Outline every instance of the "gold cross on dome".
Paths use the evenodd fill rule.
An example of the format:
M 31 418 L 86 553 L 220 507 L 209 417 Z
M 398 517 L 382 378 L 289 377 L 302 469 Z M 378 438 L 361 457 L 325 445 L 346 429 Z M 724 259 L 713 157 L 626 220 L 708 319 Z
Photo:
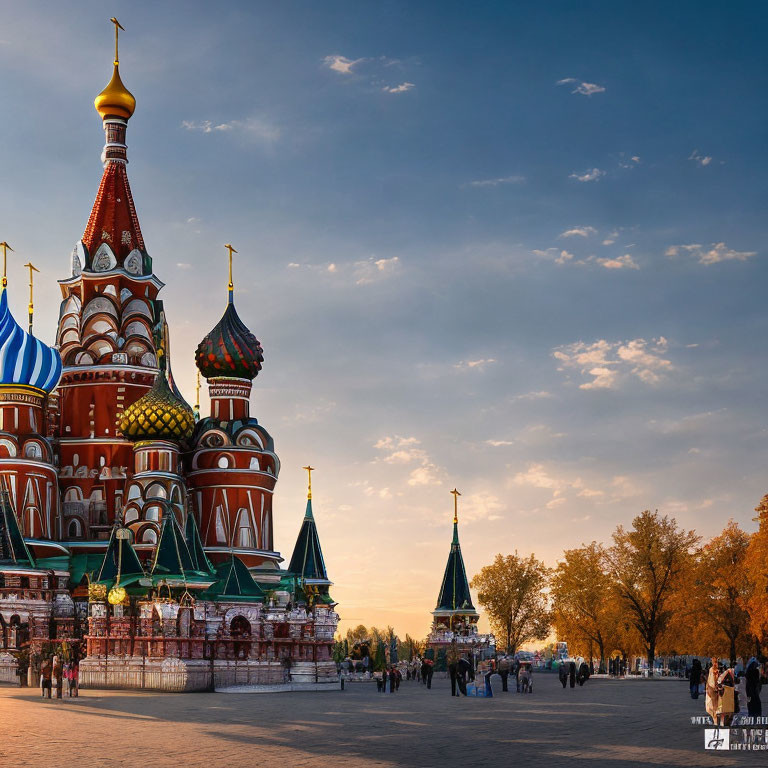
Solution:
M 3 253 L 3 265 L 2 284 L 3 288 L 7 286 L 7 251 L 13 252 L 13 250 L 7 242 L 4 241 L 0 243 L 0 247 Z
M 33 321 L 33 282 L 34 284 L 33 276 L 33 272 L 40 272 L 31 262 L 23 265 L 29 269 L 29 277 L 30 281 L 29 283 L 30 295 L 28 308 L 29 322 L 29 334 L 32 335 Z
M 233 254 L 238 253 L 234 247 L 230 244 L 225 244 L 224 246 L 228 251 L 229 266 L 229 270 L 228 293 L 229 303 L 232 303 L 233 297 L 233 268 L 232 266 L 233 262 L 232 258 Z
M 310 499 L 312 498 L 311 474 L 315 468 L 309 465 L 303 467 L 303 469 L 307 470 L 308 474 L 308 493 L 307 498 Z
M 461 494 L 455 487 L 450 493 L 454 496 L 454 523 L 458 523 L 458 516 L 457 512 L 458 498 Z
M 118 42 L 119 30 L 125 30 L 116 18 L 112 17 L 110 20 L 115 26 L 115 51 L 114 64 L 116 67 L 119 63 L 118 46 Z

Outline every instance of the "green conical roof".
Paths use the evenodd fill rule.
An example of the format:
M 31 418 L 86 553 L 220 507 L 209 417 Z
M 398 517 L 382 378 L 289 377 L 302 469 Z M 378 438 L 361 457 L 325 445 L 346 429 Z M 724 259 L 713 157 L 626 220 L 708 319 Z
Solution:
M 252 601 L 264 600 L 264 593 L 260 586 L 256 583 L 245 565 L 237 556 L 231 555 L 229 560 L 216 566 L 216 574 L 217 582 L 200 595 L 204 599 L 219 599 L 224 600 L 230 598 Z
M 311 499 L 308 499 L 305 515 L 288 569 L 293 574 L 300 579 L 306 580 L 329 581 L 319 541 L 317 530 L 313 516 Z
M 195 517 L 193 513 L 189 511 L 185 527 L 185 539 L 191 558 L 195 570 L 213 573 L 214 569 L 207 557 L 203 547 Z
M 98 571 L 95 581 L 100 582 L 116 582 L 119 574 L 121 582 L 132 577 L 144 577 L 144 570 L 128 538 L 128 529 L 115 526 L 112 529 L 107 550 Z
M 10 501 L 8 491 L 4 489 L 0 493 L 0 564 L 14 564 L 34 568 L 35 561 L 24 540 L 17 518 Z
M 443 580 L 437 602 L 436 611 L 454 610 L 464 610 L 475 611 L 472 600 L 458 537 L 458 522 L 454 519 L 453 538 Z
M 169 510 L 163 515 L 159 541 L 156 548 L 152 569 L 152 575 L 164 575 L 183 576 L 188 572 L 196 571 L 189 549 L 173 512 Z

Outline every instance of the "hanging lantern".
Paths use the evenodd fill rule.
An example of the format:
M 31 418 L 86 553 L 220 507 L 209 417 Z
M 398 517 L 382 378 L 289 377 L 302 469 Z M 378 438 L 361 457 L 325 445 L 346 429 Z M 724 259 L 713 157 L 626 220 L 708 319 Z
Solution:
M 112 605 L 116 605 L 120 604 L 124 601 L 126 596 L 126 592 L 124 588 L 118 585 L 114 585 L 110 590 L 108 594 L 108 602 Z

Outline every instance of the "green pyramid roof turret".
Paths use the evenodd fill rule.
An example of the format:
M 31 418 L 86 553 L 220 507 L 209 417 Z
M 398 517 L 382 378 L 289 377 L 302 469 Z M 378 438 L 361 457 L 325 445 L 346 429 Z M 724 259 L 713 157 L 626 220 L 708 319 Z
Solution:
M 191 558 L 195 570 L 214 573 L 214 569 L 206 555 L 203 547 L 194 513 L 190 511 L 187 516 L 187 520 L 185 526 L 185 539 Z
M 121 583 L 130 580 L 135 580 L 144 576 L 144 570 L 134 549 L 130 542 L 128 529 L 116 526 L 112 529 L 107 549 L 94 581 L 99 582 L 115 582 L 119 579 Z
M 214 599 L 225 600 L 230 599 L 252 601 L 263 601 L 265 597 L 263 590 L 254 580 L 244 563 L 232 553 L 229 560 L 222 563 L 216 567 L 217 582 L 200 595 L 202 599 Z
M 311 495 L 307 501 L 306 512 L 289 565 L 288 570 L 300 580 L 331 583 L 328 578 L 312 509 Z
M 461 551 L 458 534 L 458 520 L 456 514 L 454 518 L 452 543 L 440 591 L 437 602 L 436 611 L 451 611 L 464 610 L 474 612 L 474 608 Z
M 11 502 L 7 489 L 3 488 L 0 492 L 0 564 L 13 564 L 32 568 L 36 567 L 34 558 L 27 546 L 22 534 L 20 526 Z

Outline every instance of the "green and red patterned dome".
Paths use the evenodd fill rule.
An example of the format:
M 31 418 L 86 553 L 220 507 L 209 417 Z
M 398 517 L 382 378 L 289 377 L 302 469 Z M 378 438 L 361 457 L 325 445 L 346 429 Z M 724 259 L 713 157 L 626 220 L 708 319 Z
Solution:
M 198 346 L 195 357 L 197 367 L 206 379 L 221 377 L 239 378 L 253 380 L 261 369 L 264 358 L 261 344 L 240 319 L 235 309 L 234 303 L 231 298 L 220 321 L 204 338 Z

